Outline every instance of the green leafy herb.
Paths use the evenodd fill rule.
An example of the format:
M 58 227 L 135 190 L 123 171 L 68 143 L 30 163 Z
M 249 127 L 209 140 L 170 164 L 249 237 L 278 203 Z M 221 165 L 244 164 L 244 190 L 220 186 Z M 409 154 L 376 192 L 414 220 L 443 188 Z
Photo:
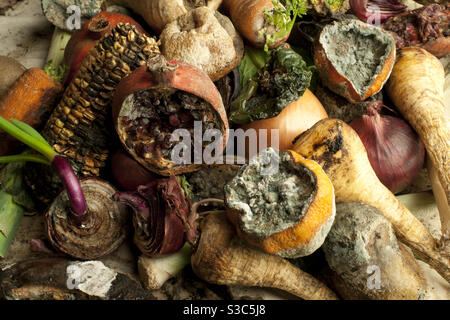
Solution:
M 192 187 L 184 175 L 179 175 L 181 176 L 177 176 L 177 177 L 184 192 L 186 196 L 190 199 L 191 199 L 192 191 Z
M 46 62 L 44 66 L 44 72 L 53 79 L 53 81 L 60 83 L 62 83 L 63 80 L 66 73 L 69 69 L 68 65 L 63 64 L 56 66 L 55 65 L 51 59 L 50 61 Z
M 293 50 L 283 47 L 281 47 L 271 52 L 270 60 L 249 80 L 243 88 L 238 98 L 231 103 L 230 121 L 239 124 L 246 124 L 257 120 L 271 118 L 276 116 L 287 106 L 292 102 L 300 98 L 311 83 L 314 67 L 308 65 L 300 55 Z
M 261 50 L 246 46 L 244 56 L 239 65 L 240 83 L 242 89 L 248 82 L 259 70 L 263 68 L 265 64 L 269 61 L 270 57 L 270 53 Z
M 263 28 L 261 31 L 266 37 L 265 51 L 268 51 L 269 47 L 273 45 L 277 40 L 282 38 L 289 34 L 294 24 L 297 17 L 301 17 L 306 14 L 307 11 L 305 1 L 307 0 L 273 0 L 272 2 L 275 7 L 271 10 L 264 9 L 264 14 L 266 23 L 275 28 L 275 32 L 267 32 L 267 28 Z

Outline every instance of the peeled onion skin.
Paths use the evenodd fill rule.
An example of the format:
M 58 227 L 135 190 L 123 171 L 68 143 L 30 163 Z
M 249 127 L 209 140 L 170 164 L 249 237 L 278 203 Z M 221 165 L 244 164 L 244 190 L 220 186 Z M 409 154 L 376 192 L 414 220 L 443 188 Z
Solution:
M 415 178 L 423 166 L 425 157 L 425 150 L 424 145 L 418 136 L 406 121 L 400 118 L 387 115 L 380 115 L 378 108 L 382 107 L 381 102 L 374 102 L 368 109 L 368 113 L 353 121 L 350 125 L 358 134 L 366 149 L 370 163 L 380 181 L 393 193 L 398 193 L 405 189 Z
M 254 129 L 258 131 L 261 129 L 267 129 L 267 147 L 274 147 L 271 142 L 271 129 L 279 129 L 279 145 L 277 149 L 281 151 L 285 151 L 293 147 L 292 141 L 299 135 L 310 128 L 317 122 L 328 117 L 327 113 L 321 103 L 309 89 L 306 90 L 301 98 L 293 102 L 283 109 L 281 113 L 277 116 L 269 119 L 258 120 L 246 125 L 241 126 L 242 130 Z M 261 135 L 257 134 L 258 138 L 258 149 L 260 150 L 266 148 L 261 148 L 259 139 Z M 252 153 L 247 156 L 251 157 Z

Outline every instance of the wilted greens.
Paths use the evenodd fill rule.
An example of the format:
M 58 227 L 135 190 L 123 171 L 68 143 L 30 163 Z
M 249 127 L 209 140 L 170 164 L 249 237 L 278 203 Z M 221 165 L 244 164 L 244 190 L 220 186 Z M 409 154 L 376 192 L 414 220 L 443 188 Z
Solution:
M 311 83 L 314 67 L 308 66 L 303 57 L 290 48 L 281 47 L 274 50 L 269 54 L 262 51 L 247 48 L 244 58 L 239 67 L 241 75 L 241 84 L 243 88 L 238 98 L 232 102 L 231 107 L 230 120 L 235 123 L 240 124 L 246 124 L 257 120 L 271 118 L 276 116 L 287 106 L 292 102 L 300 98 Z

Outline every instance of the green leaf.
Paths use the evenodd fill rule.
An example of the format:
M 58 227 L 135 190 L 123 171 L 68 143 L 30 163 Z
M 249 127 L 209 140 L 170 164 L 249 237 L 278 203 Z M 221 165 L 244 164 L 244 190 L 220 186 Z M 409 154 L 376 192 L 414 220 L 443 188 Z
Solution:
M 311 83 L 314 67 L 308 66 L 301 56 L 293 50 L 283 47 L 272 51 L 270 59 L 263 68 L 258 71 L 248 82 L 239 95 L 231 104 L 230 121 L 239 124 L 246 124 L 258 120 L 270 118 L 277 116 L 282 110 L 292 102 L 300 98 Z
M 0 187 L 2 191 L 6 192 L 12 196 L 15 203 L 25 208 L 28 213 L 34 213 L 35 209 L 35 204 L 28 192 L 28 190 L 24 180 L 24 173 L 25 163 L 8 163 L 0 172 Z
M 262 50 L 257 49 L 247 46 L 245 50 L 244 56 L 239 65 L 240 81 L 241 88 L 244 88 L 250 79 L 268 62 L 270 58 L 270 54 Z
M 49 147 L 48 143 L 44 143 L 38 139 L 21 130 L 21 129 L 16 126 L 2 117 L 0 117 L 0 128 L 17 139 L 40 153 L 46 157 L 50 161 L 52 161 L 56 153 L 51 147 Z
M 4 163 L 23 162 L 34 162 L 43 164 L 47 165 L 51 165 L 50 161 L 43 156 L 39 155 L 14 155 L 12 156 L 1 156 L 0 159 L 0 163 Z
M 184 175 L 179 175 L 181 176 L 177 176 L 178 179 L 182 188 L 183 189 L 186 196 L 190 199 L 191 199 L 192 193 L 192 187 Z
M 51 147 L 41 134 L 33 128 L 27 124 L 23 122 L 16 119 L 10 119 L 10 122 L 14 124 L 17 127 L 29 135 L 35 138 L 45 144 L 50 148 L 52 148 Z
M 2 190 L 0 190 L 0 257 L 5 257 L 12 242 L 19 226 L 24 213 L 24 209 L 13 201 L 13 197 L 9 194 Z

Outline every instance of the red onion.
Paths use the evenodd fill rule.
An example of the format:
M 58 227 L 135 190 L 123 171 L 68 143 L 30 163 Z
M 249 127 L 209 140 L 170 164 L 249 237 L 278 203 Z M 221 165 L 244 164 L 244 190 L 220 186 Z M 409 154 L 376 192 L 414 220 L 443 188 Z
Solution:
M 401 191 L 414 180 L 423 166 L 425 154 L 425 148 L 419 137 L 407 122 L 398 117 L 381 114 L 382 108 L 386 108 L 381 101 L 377 101 L 368 105 L 366 113 L 362 117 L 351 122 L 350 126 L 357 132 L 363 143 L 366 149 L 370 163 L 381 182 L 395 194 Z
M 185 241 L 195 228 L 193 225 L 190 210 L 190 202 L 186 197 L 178 179 L 174 175 L 168 178 L 164 178 L 152 181 L 145 185 L 139 186 L 135 192 L 118 192 L 115 196 L 115 200 L 125 203 L 134 210 L 133 221 L 135 232 L 134 237 L 134 241 L 136 245 L 143 254 L 149 257 L 153 257 L 176 252 L 181 249 Z
M 398 0 L 350 0 L 350 5 L 354 14 L 363 22 L 381 23 L 393 16 L 395 16 L 407 10 L 407 6 L 402 3 Z
M 139 185 L 144 185 L 158 178 L 158 176 L 145 168 L 136 161 L 121 150 L 116 151 L 111 158 L 111 163 L 112 175 L 118 187 L 125 191 L 133 191 L 137 189 Z

